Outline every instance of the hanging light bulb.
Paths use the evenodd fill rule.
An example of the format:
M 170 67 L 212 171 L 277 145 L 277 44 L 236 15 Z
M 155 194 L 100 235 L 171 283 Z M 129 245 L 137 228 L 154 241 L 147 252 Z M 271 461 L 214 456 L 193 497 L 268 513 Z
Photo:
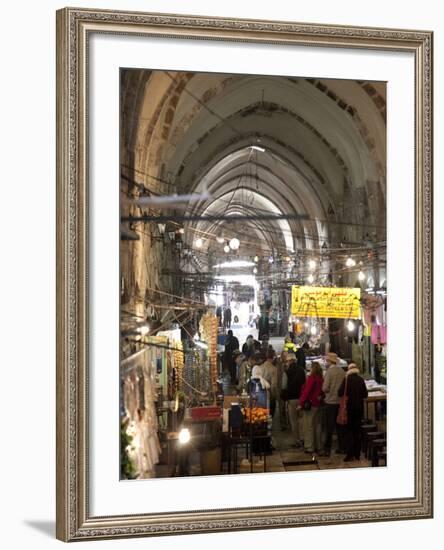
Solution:
M 314 326 L 312 326 L 310 330 L 310 331 L 312 335 L 316 335 L 317 333 L 317 328 Z
M 236 238 L 233 238 L 229 241 L 229 245 L 232 250 L 236 250 L 238 249 L 240 245 L 240 241 Z
M 150 329 L 149 325 L 145 325 L 138 328 L 138 332 L 143 336 L 147 335 L 150 331 Z
M 287 256 L 283 259 L 287 262 L 290 262 L 291 261 L 291 257 L 289 256 Z
M 359 282 L 360 281 L 364 281 L 366 277 L 364 273 L 361 270 L 358 275 Z
M 199 239 L 196 239 L 195 244 L 196 248 L 201 248 L 203 245 L 203 240 L 201 238 L 197 238 Z
M 185 428 L 183 428 L 179 433 L 179 441 L 181 444 L 185 444 L 189 442 L 191 437 L 191 435 L 189 429 Z
M 310 259 L 308 263 L 309 268 L 312 270 L 314 270 L 316 267 L 316 261 L 312 259 Z
M 257 263 L 259 262 L 259 257 L 256 255 L 254 258 L 254 262 Z
M 257 267 L 254 267 L 253 269 L 253 273 L 256 274 L 257 274 L 258 270 L 257 271 Z
M 313 274 L 310 274 L 307 279 L 308 283 L 312 284 L 314 282 L 314 278 Z
M 349 256 L 346 261 L 345 264 L 347 267 L 352 267 L 356 265 L 356 264 L 355 260 L 351 257 Z
M 351 320 L 350 319 L 347 323 L 347 328 L 349 332 L 352 332 L 355 328 L 355 323 Z
M 178 233 L 180 234 L 184 234 L 185 233 L 185 229 L 182 227 L 178 229 Z
M 275 261 L 274 260 L 273 256 L 270 256 L 268 262 L 269 260 L 270 265 L 271 264 Z
M 229 245 L 225 245 L 224 247 L 224 251 L 225 253 L 229 253 L 230 252 L 230 248 Z
M 224 237 L 218 236 L 220 237 L 216 237 L 216 241 L 220 244 L 224 243 L 225 241 Z

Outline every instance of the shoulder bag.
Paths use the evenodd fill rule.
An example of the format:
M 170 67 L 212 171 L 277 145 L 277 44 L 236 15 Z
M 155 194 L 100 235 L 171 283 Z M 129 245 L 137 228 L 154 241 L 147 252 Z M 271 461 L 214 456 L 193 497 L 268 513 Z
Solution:
M 340 400 L 339 405 L 339 409 L 337 417 L 337 424 L 344 426 L 348 423 L 347 402 L 348 402 L 347 389 L 347 384 L 348 378 L 346 375 L 344 393 Z

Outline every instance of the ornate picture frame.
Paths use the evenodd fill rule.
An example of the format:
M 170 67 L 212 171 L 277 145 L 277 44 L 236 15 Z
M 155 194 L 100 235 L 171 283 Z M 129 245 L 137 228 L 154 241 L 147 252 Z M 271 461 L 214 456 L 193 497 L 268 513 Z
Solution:
M 247 20 L 65 8 L 57 12 L 57 412 L 57 538 L 64 541 L 291 527 L 359 522 L 430 518 L 433 513 L 432 413 L 433 409 L 432 336 L 433 261 L 432 252 L 432 58 L 433 32 L 422 31 Z M 89 336 L 88 319 L 88 218 L 94 214 L 88 200 L 88 42 L 92 33 L 146 36 L 163 36 L 184 39 L 270 44 L 302 45 L 314 47 L 345 48 L 412 53 L 415 60 L 415 290 L 414 303 L 416 323 L 414 354 L 415 404 L 414 497 L 259 507 L 154 513 L 133 515 L 94 516 L 90 514 L 88 438 L 89 434 L 88 367 Z

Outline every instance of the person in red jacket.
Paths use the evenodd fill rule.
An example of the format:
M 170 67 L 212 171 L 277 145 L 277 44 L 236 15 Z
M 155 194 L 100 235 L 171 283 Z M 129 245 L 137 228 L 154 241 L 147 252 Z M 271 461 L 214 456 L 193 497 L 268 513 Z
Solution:
M 321 449 L 320 420 L 319 410 L 323 395 L 322 391 L 323 379 L 323 374 L 322 369 L 319 363 L 314 361 L 311 366 L 311 372 L 306 381 L 302 389 L 299 402 L 299 408 L 303 410 L 303 418 L 304 448 L 306 453 L 312 453 Z

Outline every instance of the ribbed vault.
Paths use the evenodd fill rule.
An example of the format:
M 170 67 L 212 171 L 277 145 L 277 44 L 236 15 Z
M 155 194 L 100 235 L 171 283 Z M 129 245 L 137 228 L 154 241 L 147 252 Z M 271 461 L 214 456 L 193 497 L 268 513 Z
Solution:
M 240 256 L 276 250 L 281 252 L 305 249 L 320 250 L 323 244 L 359 241 L 363 239 L 363 221 L 372 227 L 374 239 L 385 238 L 385 169 L 386 157 L 385 86 L 374 83 L 263 76 L 128 70 L 123 74 L 122 85 L 123 136 L 121 158 L 127 174 L 141 182 L 149 189 L 156 188 L 160 194 L 209 192 L 209 199 L 189 203 L 186 210 L 189 214 L 244 215 L 271 212 L 290 216 L 289 220 L 252 220 L 233 223 L 225 221 L 194 221 L 187 225 L 184 238 L 190 246 L 198 235 L 204 239 L 203 252 L 224 256 L 215 236 L 237 236 L 241 241 Z

